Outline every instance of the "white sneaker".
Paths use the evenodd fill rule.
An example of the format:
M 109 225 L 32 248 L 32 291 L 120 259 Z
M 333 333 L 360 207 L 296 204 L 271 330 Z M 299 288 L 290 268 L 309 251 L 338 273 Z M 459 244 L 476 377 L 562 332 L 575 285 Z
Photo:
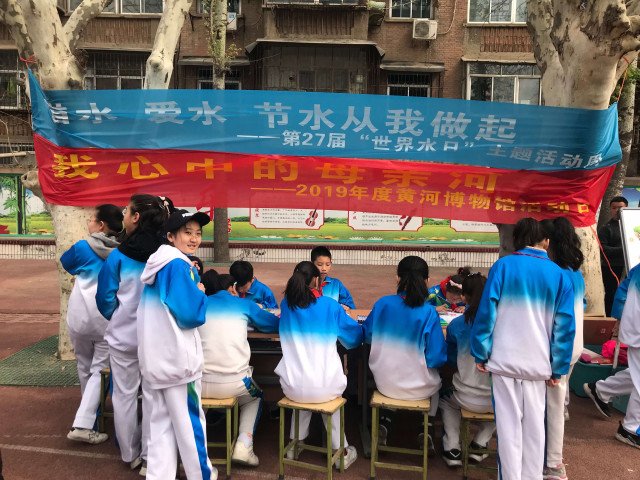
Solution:
M 345 470 L 351 466 L 355 462 L 358 457 L 356 448 L 352 444 L 345 448 L 344 459 L 344 468 Z M 340 457 L 335 461 L 334 465 L 338 470 L 340 467 Z
M 253 450 L 253 446 L 248 447 L 241 441 L 237 441 L 233 451 L 231 459 L 235 462 L 241 464 L 255 467 L 259 465 L 259 459 L 255 454 Z
M 145 477 L 146 477 L 147 471 L 147 462 L 146 460 L 142 460 L 142 464 L 140 469 L 139 471 L 139 475 Z
M 218 478 L 218 469 L 214 466 L 212 466 L 211 474 L 210 479 L 211 480 L 217 480 Z
M 104 442 L 108 439 L 108 435 L 106 433 L 102 433 L 89 429 L 74 428 L 67 433 L 67 438 L 70 440 L 88 443 L 91 444 L 99 444 Z
M 388 433 L 387 429 L 384 425 L 380 425 L 379 427 L 378 436 L 378 445 L 381 446 L 385 446 L 387 445 L 387 441 Z
M 140 456 L 129 462 L 130 469 L 133 470 L 134 470 L 141 466 L 143 462 L 143 460 Z

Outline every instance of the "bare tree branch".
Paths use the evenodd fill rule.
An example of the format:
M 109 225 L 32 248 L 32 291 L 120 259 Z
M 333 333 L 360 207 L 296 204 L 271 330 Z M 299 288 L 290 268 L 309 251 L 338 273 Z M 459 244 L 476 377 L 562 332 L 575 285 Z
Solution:
M 89 21 L 99 15 L 113 0 L 84 0 L 81 4 L 77 6 L 63 28 L 69 45 L 69 49 L 74 52 L 81 35 Z

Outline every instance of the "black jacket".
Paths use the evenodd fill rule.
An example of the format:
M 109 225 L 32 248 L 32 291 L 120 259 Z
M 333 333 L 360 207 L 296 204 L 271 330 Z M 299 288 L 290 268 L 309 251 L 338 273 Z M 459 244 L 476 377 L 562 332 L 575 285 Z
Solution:
M 612 218 L 609 222 L 599 229 L 598 234 L 599 239 L 605 253 L 612 267 L 624 267 L 625 264 L 619 220 Z M 601 253 L 601 263 L 606 265 L 606 262 Z

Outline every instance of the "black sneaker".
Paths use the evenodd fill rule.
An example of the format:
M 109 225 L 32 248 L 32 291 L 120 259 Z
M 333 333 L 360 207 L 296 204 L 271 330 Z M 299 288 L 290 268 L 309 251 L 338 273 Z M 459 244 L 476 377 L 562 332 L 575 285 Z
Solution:
M 597 394 L 596 385 L 595 383 L 587 383 L 583 384 L 584 391 L 588 397 L 592 399 L 596 407 L 601 414 L 608 418 L 612 417 L 611 411 L 609 406 L 607 403 L 600 399 L 599 395 Z
M 473 453 L 469 453 L 469 459 L 477 463 L 481 462 L 489 456 L 488 454 Z M 482 446 L 473 441 L 469 443 L 469 450 L 474 450 L 485 449 L 487 445 L 483 446 Z
M 618 430 L 616 434 L 615 438 L 621 442 L 640 449 L 640 435 L 630 432 L 623 427 L 621 423 L 620 424 Z
M 450 467 L 462 466 L 462 455 L 460 450 L 456 449 L 452 449 L 444 452 L 442 457 L 446 464 Z

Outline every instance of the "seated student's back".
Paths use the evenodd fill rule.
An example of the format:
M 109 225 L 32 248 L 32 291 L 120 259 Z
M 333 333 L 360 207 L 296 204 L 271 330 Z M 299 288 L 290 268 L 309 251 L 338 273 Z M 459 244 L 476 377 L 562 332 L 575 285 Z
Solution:
M 213 270 L 209 270 L 203 276 L 202 281 L 207 295 L 206 322 L 199 330 L 203 347 L 204 363 L 204 378 L 210 381 L 219 381 L 230 382 L 244 378 L 248 369 L 251 353 L 247 335 L 247 327 L 251 326 L 263 332 L 274 332 L 278 330 L 279 319 L 268 311 L 262 309 L 256 304 L 246 299 L 240 298 L 232 294 L 234 279 L 229 275 L 219 275 Z
M 410 400 L 424 399 L 436 394 L 440 387 L 440 376 L 436 369 L 446 363 L 446 348 L 439 317 L 433 306 L 426 302 L 428 267 L 425 261 L 418 257 L 410 256 L 405 258 L 399 263 L 397 272 L 399 279 L 397 294 L 383 297 L 376 302 L 364 324 L 365 341 L 371 344 L 371 352 L 369 362 L 378 390 L 384 395 L 394 398 Z

